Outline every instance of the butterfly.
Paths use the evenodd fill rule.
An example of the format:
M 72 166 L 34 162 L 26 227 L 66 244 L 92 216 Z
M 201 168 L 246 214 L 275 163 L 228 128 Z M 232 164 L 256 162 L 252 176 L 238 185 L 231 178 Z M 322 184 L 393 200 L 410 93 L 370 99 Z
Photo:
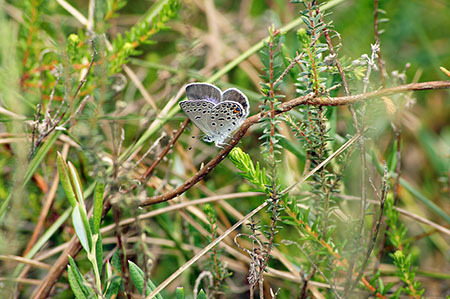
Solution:
M 194 83 L 186 85 L 186 93 L 187 99 L 178 103 L 183 111 L 189 118 L 205 135 L 202 139 L 206 142 L 214 142 L 217 147 L 222 147 L 221 145 L 226 144 L 225 141 L 231 134 L 235 130 L 240 127 L 249 114 L 249 103 L 247 98 L 242 92 L 235 88 L 229 88 L 223 92 L 214 85 L 207 83 Z

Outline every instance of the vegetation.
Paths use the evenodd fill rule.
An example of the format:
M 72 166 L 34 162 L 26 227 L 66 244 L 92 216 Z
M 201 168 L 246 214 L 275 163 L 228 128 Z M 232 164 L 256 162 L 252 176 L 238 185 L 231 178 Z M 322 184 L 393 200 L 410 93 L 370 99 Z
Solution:
M 426 2 L 404 1 L 282 1 L 168 0 L 146 1 L 74 1 L 10 0 L 0 2 L 0 77 L 0 291 L 3 298 L 227 298 L 231 296 L 269 298 L 443 298 L 449 295 L 449 149 L 450 27 L 448 21 L 450 5 L 443 1 Z M 222 88 L 237 87 L 250 98 L 250 115 L 223 148 L 191 139 L 200 132 L 179 109 L 187 82 L 210 82 Z

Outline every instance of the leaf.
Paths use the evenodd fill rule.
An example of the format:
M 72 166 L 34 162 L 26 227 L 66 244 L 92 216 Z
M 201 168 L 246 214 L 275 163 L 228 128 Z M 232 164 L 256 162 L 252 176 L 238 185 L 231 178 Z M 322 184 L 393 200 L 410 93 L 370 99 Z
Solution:
M 295 155 L 303 165 L 305 162 L 306 156 L 303 148 L 299 146 L 293 142 L 285 138 L 281 139 L 280 138 L 280 143 L 284 149 L 285 148 L 288 151 Z
M 70 179 L 68 167 L 64 159 L 58 151 L 57 158 L 57 166 L 60 179 L 61 182 L 67 198 L 72 206 L 73 207 L 75 207 L 77 203 L 74 191 L 72 187 L 71 181 Z
M 99 233 L 102 216 L 103 208 L 104 183 L 97 183 L 95 190 L 94 197 L 94 206 L 93 217 L 94 221 L 93 228 L 93 234 L 97 234 Z
M 81 288 L 80 283 L 77 279 L 77 276 L 74 274 L 71 266 L 68 266 L 68 279 L 70 287 L 76 298 L 80 298 L 82 299 L 87 298 L 84 294 Z
M 201 289 L 197 296 L 197 299 L 207 299 L 206 293 L 202 290 L 204 289 Z
M 389 148 L 390 152 L 386 154 L 388 156 L 388 160 L 387 164 L 389 172 L 394 172 L 397 166 L 397 154 L 398 144 L 398 140 L 396 139 L 393 144 L 393 145 L 390 149 Z
M 176 299 L 183 299 L 185 298 L 185 294 L 184 289 L 183 287 L 177 287 L 176 292 Z
M 106 298 L 117 298 L 117 295 L 120 289 L 121 284 L 122 280 L 121 277 L 116 276 L 111 279 L 110 283 L 107 288 L 106 292 L 104 292 Z
M 90 298 L 93 296 L 94 292 L 88 287 L 87 288 L 87 283 L 77 266 L 76 263 L 71 256 L 68 256 L 69 264 L 69 266 L 72 272 L 73 277 L 80 288 L 84 296 L 88 297 L 86 298 Z M 85 298 L 83 297 L 76 297 L 79 298 Z
M 419 131 L 418 141 L 419 141 L 423 147 L 426 154 L 427 158 L 430 162 L 431 166 L 442 175 L 446 175 L 450 166 L 450 161 L 446 155 L 446 152 L 448 155 L 448 146 L 445 141 L 441 139 L 441 137 L 429 129 L 430 128 L 423 127 Z
M 74 208 L 72 214 L 72 220 L 75 231 L 81 244 L 85 250 L 86 252 L 90 252 L 90 248 L 87 234 L 85 226 L 80 212 L 80 207 L 78 203 Z
M 99 273 L 101 274 L 102 272 L 103 255 L 103 251 L 102 238 L 100 233 L 99 232 L 97 241 L 95 245 L 96 247 L 96 257 L 98 268 Z
M 79 178 L 78 172 L 77 172 L 75 167 L 70 161 L 67 163 L 68 167 L 68 172 L 73 191 L 78 202 L 84 206 L 84 196 L 82 190 L 81 182 Z
M 41 166 L 41 164 L 42 160 L 46 157 L 49 150 L 51 149 L 58 138 L 62 133 L 62 131 L 57 131 L 52 134 L 50 138 L 47 139 L 44 143 L 39 149 L 31 161 L 27 169 L 26 175 L 23 183 L 24 185 L 28 183 L 28 182 L 32 177 L 37 168 Z
M 142 294 L 144 286 L 144 273 L 136 264 L 131 261 L 128 261 L 129 265 L 129 270 L 131 279 L 133 283 L 138 290 L 140 294 Z
M 130 276 L 133 282 L 133 283 L 140 293 L 141 294 L 142 294 L 144 286 L 144 281 L 145 277 L 144 273 L 136 264 L 131 261 L 128 261 L 129 265 Z M 148 296 L 156 287 L 150 279 L 148 279 L 147 284 L 146 292 L 146 296 Z M 163 299 L 161 295 L 157 293 L 156 298 L 161 299 Z
M 120 255 L 118 250 L 116 250 L 110 260 L 111 264 L 111 265 L 114 269 L 120 273 L 122 273 L 121 270 Z

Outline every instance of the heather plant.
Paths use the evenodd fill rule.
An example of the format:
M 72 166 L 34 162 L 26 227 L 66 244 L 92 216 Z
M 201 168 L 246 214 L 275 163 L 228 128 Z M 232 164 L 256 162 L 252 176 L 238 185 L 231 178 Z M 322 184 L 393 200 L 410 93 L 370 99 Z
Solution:
M 116 0 L 79 2 L 10 0 L 0 3 L 1 68 L 0 93 L 0 162 L 3 170 L 0 179 L 0 290 L 5 297 L 66 298 L 226 298 L 234 296 L 256 298 L 415 298 L 448 296 L 448 212 L 448 111 L 449 65 L 447 17 L 450 7 L 442 2 L 429 4 L 334 1 L 195 1 L 161 0 L 148 2 Z M 221 148 L 198 140 L 199 131 L 177 104 L 185 98 L 185 85 L 194 82 L 212 83 L 223 89 L 237 87 L 249 98 L 250 115 Z M 420 41 L 409 41 L 411 27 Z M 433 11 L 434 18 L 422 18 Z

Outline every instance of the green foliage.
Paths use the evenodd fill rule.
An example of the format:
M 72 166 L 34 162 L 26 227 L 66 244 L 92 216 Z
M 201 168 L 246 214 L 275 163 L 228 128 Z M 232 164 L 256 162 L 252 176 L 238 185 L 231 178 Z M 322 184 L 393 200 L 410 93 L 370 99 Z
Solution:
M 73 292 L 77 299 L 78 298 L 90 298 L 95 295 L 94 294 L 92 290 L 87 286 L 87 282 L 82 275 L 72 257 L 69 256 L 68 275 L 68 277 L 69 283 Z
M 117 17 L 120 15 L 117 12 L 126 5 L 128 1 L 126 0 L 108 0 L 106 1 L 107 7 L 107 12 L 105 16 L 105 20 L 106 20 Z
M 263 134 L 258 138 L 265 141 L 261 145 L 263 148 L 262 153 L 269 153 L 269 160 L 273 169 L 275 162 L 275 155 L 280 153 L 281 145 L 280 147 L 279 140 L 284 137 L 276 131 L 280 123 L 280 115 L 275 115 L 275 111 L 280 111 L 280 99 L 284 97 L 283 95 L 277 95 L 281 81 L 276 82 L 283 72 L 282 65 L 280 58 L 279 44 L 281 33 L 272 26 L 269 30 L 269 41 L 264 43 L 264 46 L 260 53 L 261 61 L 264 66 L 264 75 L 261 75 L 262 83 L 260 83 L 261 91 L 264 96 L 260 98 L 263 103 L 260 107 L 263 112 L 265 112 L 265 116 L 260 119 L 261 124 L 262 122 Z M 275 176 L 271 179 L 275 180 Z
M 418 299 L 423 294 L 425 290 L 421 288 L 421 283 L 415 280 L 416 272 L 415 274 L 415 269 L 412 265 L 412 261 L 413 257 L 409 249 L 409 245 L 406 240 L 407 229 L 404 224 L 399 221 L 399 212 L 394 207 L 394 201 L 393 197 L 388 197 L 386 201 L 386 214 L 389 230 L 387 231 L 387 235 L 391 244 L 397 249 L 395 252 L 389 255 L 393 258 L 393 262 L 397 269 L 396 275 L 407 285 L 396 290 L 395 297 L 398 298 L 403 292 Z
M 418 297 L 422 295 L 424 291 L 424 289 L 421 290 L 421 286 L 420 282 L 414 280 L 415 278 L 415 272 L 412 267 L 411 256 L 409 253 L 406 257 L 402 250 L 398 250 L 394 253 L 390 255 L 394 258 L 393 259 L 394 265 L 397 266 L 398 271 L 397 272 L 397 276 L 401 278 L 401 280 L 408 286 L 401 288 L 401 292 L 402 291 L 411 296 Z
M 73 208 L 77 205 L 77 200 L 75 197 L 75 192 L 74 192 L 69 174 L 68 167 L 63 157 L 58 153 L 57 159 L 58 171 L 62 185 L 64 189 L 66 196 Z
M 176 292 L 176 299 L 183 299 L 185 298 L 185 294 L 184 289 L 183 287 L 177 287 Z
M 141 295 L 144 291 L 144 287 L 146 287 L 145 291 L 145 295 L 148 296 L 156 287 L 153 282 L 149 279 L 147 281 L 147 285 L 145 282 L 145 275 L 143 271 L 134 263 L 132 261 L 128 261 L 130 274 L 130 277 L 133 283 L 138 290 Z M 162 299 L 162 296 L 158 293 L 155 298 Z
M 6 0 L 0 13 L 0 169 L 0 241 L 0 274 L 2 297 L 29 297 L 46 283 L 53 285 L 56 271 L 59 276 L 49 295 L 59 298 L 120 298 L 146 295 L 178 269 L 185 269 L 170 288 L 165 288 L 157 297 L 191 297 L 195 289 L 201 289 L 197 297 L 236 297 L 247 275 L 251 298 L 269 294 L 276 298 L 308 297 L 343 298 L 362 295 L 376 298 L 438 296 L 444 294 L 445 274 L 449 252 L 444 233 L 450 218 L 445 209 L 448 190 L 448 109 L 447 90 L 411 91 L 363 100 L 350 111 L 339 102 L 348 92 L 353 95 L 417 81 L 449 80 L 439 68 L 450 63 L 444 44 L 449 44 L 448 7 L 435 1 L 421 7 L 407 1 L 374 2 L 380 7 L 374 12 L 374 3 L 355 1 L 339 7 L 344 1 L 292 1 L 301 5 L 291 5 L 284 1 L 190 1 L 168 0 L 142 1 L 113 0 L 97 1 L 28 1 Z M 239 87 L 250 99 L 250 127 L 235 149 L 200 181 L 191 181 L 192 176 L 220 151 L 204 143 L 187 151 L 195 132 L 175 133 L 184 117 L 176 103 L 182 99 L 185 84 L 195 81 L 212 82 L 223 89 Z M 258 213 L 188 267 L 182 266 L 236 223 L 263 206 L 268 208 Z M 82 247 L 80 254 L 70 258 L 67 267 L 57 258 L 74 234 Z M 149 208 L 140 204 L 153 196 L 166 195 L 187 185 L 187 191 Z M 334 100 L 339 107 L 304 104 L 296 107 L 289 106 L 305 96 L 325 101 Z M 365 134 L 347 150 L 339 153 L 339 148 L 357 132 L 357 125 Z M 17 256 L 54 266 L 51 271 L 33 268 L 39 264 L 22 262 Z M 178 138 L 168 153 L 161 156 L 169 138 Z M 207 272 L 212 281 L 198 286 L 200 274 Z M 158 163 L 147 180 L 141 176 L 152 163 Z M 418 217 L 400 216 L 398 206 Z M 204 200 L 212 203 L 201 209 L 194 205 Z M 24 278 L 40 282 L 40 286 L 30 285 Z M 384 176 L 383 160 L 387 166 L 389 174 Z M 360 201 L 362 194 L 368 199 L 365 206 Z M 354 145 L 363 140 L 366 149 Z M 326 161 L 326 166 L 311 171 Z M 263 116 L 255 124 L 256 114 Z M 344 75 L 349 89 L 344 88 Z
M 100 275 L 102 271 L 103 251 L 102 240 L 99 229 L 103 208 L 103 201 L 104 185 L 99 183 L 96 188 L 94 197 L 94 213 L 92 217 L 88 218 L 80 178 L 76 169 L 71 162 L 67 163 L 58 152 L 58 170 L 66 195 L 69 200 L 73 207 L 72 216 L 72 223 L 77 236 L 83 248 L 87 254 L 88 259 L 92 265 L 95 278 L 95 286 L 98 291 L 90 290 L 93 293 L 98 294 L 103 289 Z M 76 296 L 80 296 L 79 285 L 82 283 L 79 278 L 81 274 L 76 266 L 75 262 L 72 260 L 71 266 L 73 267 L 67 271 L 77 271 L 77 273 L 72 273 L 71 280 L 72 279 L 71 285 Z M 74 278 L 75 278 L 78 283 L 75 283 Z
M 269 192 L 267 187 L 270 183 L 269 179 L 264 168 L 261 169 L 259 162 L 256 162 L 256 168 L 253 163 L 253 162 L 248 154 L 242 151 L 239 147 L 236 147 L 231 150 L 229 157 L 235 166 L 237 168 L 241 171 L 239 174 L 257 187 L 259 191 L 265 192 Z
M 113 74 L 121 71 L 122 65 L 127 63 L 130 56 L 138 55 L 142 53 L 135 49 L 142 44 L 151 44 L 154 42 L 148 39 L 162 30 L 169 29 L 166 23 L 177 16 L 181 1 L 179 0 L 168 0 L 159 13 L 150 20 L 145 20 L 135 25 L 123 36 L 122 34 L 118 34 L 114 40 L 109 55 L 112 58 L 109 65 L 109 73 Z
M 97 183 L 96 186 L 94 194 L 94 201 L 93 222 L 93 232 L 94 234 L 98 234 L 100 229 L 101 217 L 102 219 L 103 203 L 104 189 L 105 187 L 103 183 Z
M 207 299 L 206 293 L 205 293 L 203 289 L 201 289 L 197 296 L 197 299 Z
M 296 91 L 298 96 L 303 96 L 311 93 L 322 94 L 326 91 L 336 71 L 335 67 L 325 63 L 324 53 L 329 51 L 327 44 L 321 42 L 322 33 L 330 26 L 323 22 L 323 14 L 316 5 L 306 1 L 301 1 L 307 9 L 301 11 L 301 17 L 307 29 L 299 29 L 296 35 L 302 50 L 298 59 L 301 69 L 297 76 Z M 284 119 L 303 146 L 307 158 L 310 162 L 310 169 L 313 169 L 329 157 L 329 152 L 334 138 L 330 136 L 331 127 L 327 117 L 327 107 L 316 107 L 310 105 L 299 109 L 299 113 L 288 115 Z M 333 221 L 332 214 L 338 207 L 333 194 L 338 193 L 339 174 L 335 169 L 331 170 L 327 167 L 323 167 L 312 175 L 312 179 L 309 183 L 311 187 L 310 192 L 314 195 L 310 203 L 314 208 L 313 216 L 320 229 L 320 234 L 324 237 L 328 236 Z
M 394 200 L 392 196 L 388 196 L 386 203 L 386 209 L 385 213 L 387 218 L 388 227 L 391 228 L 387 232 L 388 237 L 391 244 L 397 248 L 401 248 L 407 244 L 405 242 L 406 238 L 407 230 L 404 224 L 399 221 L 399 213 L 395 210 L 394 205 Z
M 213 281 L 212 291 L 215 293 L 220 293 L 224 291 L 222 289 L 226 288 L 225 281 L 226 278 L 231 277 L 232 273 L 228 271 L 227 267 L 221 261 L 222 250 L 218 249 L 215 247 L 209 252 L 211 253 L 209 262 L 207 265 L 209 269 L 209 272 L 213 274 L 214 282 Z M 218 237 L 217 230 L 217 219 L 215 211 L 211 205 L 206 204 L 202 207 L 208 219 L 210 236 L 208 239 L 208 242 L 212 242 Z

